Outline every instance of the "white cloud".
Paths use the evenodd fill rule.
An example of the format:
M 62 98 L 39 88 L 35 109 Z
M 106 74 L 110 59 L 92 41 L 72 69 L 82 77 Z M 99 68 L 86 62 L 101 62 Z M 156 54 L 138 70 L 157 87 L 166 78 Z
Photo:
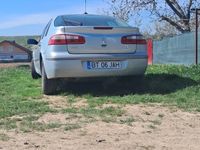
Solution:
M 4 29 L 8 29 L 22 26 L 27 25 L 33 25 L 46 24 L 51 18 L 61 14 L 70 14 L 74 13 L 77 14 L 81 12 L 84 12 L 84 8 L 82 7 L 77 7 L 76 5 L 76 7 L 68 9 L 65 8 L 58 11 L 49 12 L 33 14 L 29 14 L 21 16 L 18 16 L 9 20 L 1 20 L 0 26 L 0 30 Z M 88 12 L 92 13 L 96 13 L 97 12 L 97 8 L 93 7 L 89 7 L 91 8 L 88 8 Z
M 17 27 L 21 27 L 33 25 L 44 25 L 53 17 L 63 14 L 77 14 L 84 13 L 84 9 L 85 7 L 81 5 L 77 5 L 72 7 L 67 6 L 59 9 L 60 10 L 56 10 L 48 12 L 38 13 L 32 14 L 18 15 L 14 17 L 2 20 L 0 17 L 0 31 L 2 30 L 6 30 L 13 29 Z M 98 10 L 101 10 L 104 6 L 105 8 L 105 3 L 103 2 L 98 1 L 98 3 L 96 3 L 88 4 L 87 11 L 92 14 L 92 13 L 99 14 Z M 21 32 L 23 32 L 23 28 L 22 27 Z
M 51 17 L 51 15 L 49 14 L 42 13 L 44 14 L 31 14 L 17 17 L 12 19 L 13 20 L 9 20 L 2 22 L 1 21 L 0 28 L 1 29 L 7 29 L 16 27 L 21 26 L 27 25 L 42 24 L 49 22 L 48 21 Z

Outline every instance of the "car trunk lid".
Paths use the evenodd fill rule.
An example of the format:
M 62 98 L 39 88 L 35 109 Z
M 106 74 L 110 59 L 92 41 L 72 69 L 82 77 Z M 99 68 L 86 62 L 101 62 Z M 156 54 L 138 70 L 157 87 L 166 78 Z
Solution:
M 122 43 L 122 37 L 129 35 L 134 35 L 137 39 L 137 36 L 141 36 L 139 32 L 138 28 L 126 27 L 91 27 L 75 26 L 71 27 L 67 26 L 69 27 L 63 27 L 62 30 L 64 34 L 71 35 L 78 35 L 85 38 L 85 42 L 80 44 L 66 44 L 67 49 L 69 53 L 74 54 L 95 54 L 100 53 L 98 54 L 105 53 L 134 53 L 136 50 L 137 46 L 136 42 L 135 44 L 126 44 Z

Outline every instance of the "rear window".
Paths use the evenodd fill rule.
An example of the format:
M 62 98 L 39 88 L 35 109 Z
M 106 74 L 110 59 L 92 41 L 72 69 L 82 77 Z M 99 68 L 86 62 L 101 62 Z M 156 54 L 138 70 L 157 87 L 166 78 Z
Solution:
M 79 16 L 67 15 L 65 16 L 58 16 L 55 20 L 54 24 L 56 27 L 63 26 L 97 26 L 114 27 L 131 27 L 128 24 L 118 19 L 112 18 L 113 17 L 99 16 L 91 16 L 87 15 L 83 16 L 84 15 Z

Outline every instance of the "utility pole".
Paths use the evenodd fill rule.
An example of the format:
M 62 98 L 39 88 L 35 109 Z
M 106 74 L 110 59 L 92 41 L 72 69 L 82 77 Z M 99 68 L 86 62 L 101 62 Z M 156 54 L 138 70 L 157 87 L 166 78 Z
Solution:
M 200 8 L 194 8 L 190 10 L 194 13 L 195 13 L 196 20 L 195 33 L 195 64 L 198 65 L 198 38 L 199 40 L 198 35 L 198 26 L 199 28 L 198 21 L 198 14 L 200 10 Z

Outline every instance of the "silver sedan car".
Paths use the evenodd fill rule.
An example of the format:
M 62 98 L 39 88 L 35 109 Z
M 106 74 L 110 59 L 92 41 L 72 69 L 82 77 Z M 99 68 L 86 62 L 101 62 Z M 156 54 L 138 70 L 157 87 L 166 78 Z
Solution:
M 38 45 L 38 48 L 33 51 L 32 70 L 32 77 L 37 78 L 42 77 L 42 87 L 43 93 L 49 95 L 55 93 L 57 86 L 57 80 L 60 79 L 101 77 L 132 76 L 143 76 L 147 66 L 147 46 L 146 41 L 140 33 L 138 28 L 132 27 L 120 20 L 112 17 L 99 15 L 81 14 L 79 15 L 62 15 L 50 20 L 42 33 L 40 41 L 36 41 L 35 39 L 29 39 L 28 44 Z

